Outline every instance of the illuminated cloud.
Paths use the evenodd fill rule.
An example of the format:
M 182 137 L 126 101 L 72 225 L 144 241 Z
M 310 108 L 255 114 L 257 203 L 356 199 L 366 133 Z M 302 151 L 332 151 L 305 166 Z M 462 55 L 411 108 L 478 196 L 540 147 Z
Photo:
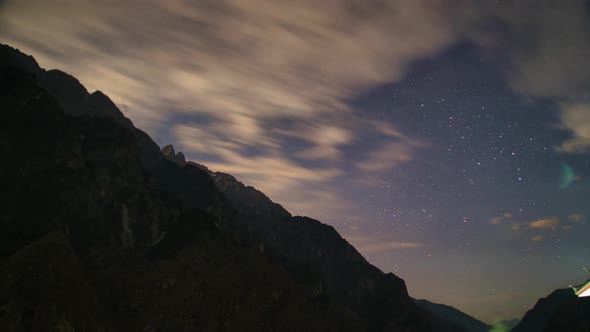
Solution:
M 379 84 L 400 80 L 414 60 L 433 55 L 454 42 L 458 37 L 454 21 L 449 20 L 450 7 L 428 1 L 402 1 L 380 2 L 303 1 L 287 2 L 255 0 L 246 2 L 230 0 L 210 2 L 164 1 L 99 1 L 62 0 L 46 1 L 6 1 L 1 15 L 0 37 L 3 41 L 34 55 L 45 68 L 59 68 L 74 75 L 90 90 L 99 89 L 112 98 L 138 127 L 157 137 L 155 133 L 178 138 L 177 148 L 213 169 L 232 173 L 250 185 L 255 185 L 281 203 L 290 202 L 290 208 L 300 205 L 290 200 L 305 196 L 304 192 L 325 192 L 319 196 L 333 203 L 339 201 L 316 186 L 343 174 L 347 164 L 343 159 L 343 148 L 358 142 L 359 133 L 373 130 L 381 136 L 374 147 L 367 149 L 367 160 L 355 161 L 358 169 L 375 174 L 412 160 L 419 147 L 393 126 L 372 123 L 358 117 L 346 101 Z M 295 153 L 286 149 L 295 138 L 306 146 Z M 330 163 L 329 167 L 299 163 L 297 159 Z M 174 118 L 190 119 L 195 116 L 205 120 L 175 123 Z M 254 156 L 243 153 L 253 148 L 257 151 Z
M 502 223 L 503 220 L 504 222 L 504 218 L 501 216 L 496 216 L 498 217 L 493 217 L 490 221 L 491 224 L 496 225 Z
M 494 225 L 496 225 L 500 224 L 505 221 L 510 219 L 514 216 L 513 215 L 512 213 L 503 213 L 502 215 L 494 217 L 491 220 L 490 218 L 490 223 Z
M 585 222 L 586 216 L 582 214 L 577 213 L 568 215 L 569 220 L 579 224 L 584 224 Z
M 486 49 L 504 53 L 507 63 L 499 63 L 514 90 L 532 96 L 556 96 L 571 100 L 586 90 L 589 74 L 586 65 L 588 32 L 582 1 L 568 1 L 566 5 L 545 1 L 506 3 L 461 1 L 320 1 L 303 0 L 290 2 L 258 0 L 246 1 L 156 1 L 10 0 L 4 2 L 0 17 L 0 39 L 33 55 L 45 68 L 59 68 L 76 76 L 90 90 L 101 89 L 140 127 L 152 135 L 178 138 L 178 149 L 216 170 L 229 172 L 268 193 L 274 199 L 294 209 L 304 205 L 305 191 L 317 194 L 323 210 L 331 203 L 337 209 L 347 197 L 325 190 L 321 185 L 344 178 L 353 166 L 356 177 L 367 183 L 369 178 L 415 160 L 426 145 L 394 125 L 359 117 L 347 101 L 376 86 L 401 80 L 412 64 L 421 59 L 432 57 L 460 40 L 472 40 Z M 587 123 L 580 107 L 564 110 L 561 124 L 575 135 L 560 148 L 567 153 L 588 147 Z M 345 156 L 345 149 L 363 140 L 361 134 L 370 130 L 381 136 L 359 156 Z M 486 23 L 497 22 L 506 27 L 507 34 L 499 34 Z M 303 148 L 293 152 L 286 148 L 294 140 L 302 141 Z M 177 121 L 197 116 L 201 121 Z M 510 45 L 507 49 L 498 50 L 499 45 Z M 293 213 L 310 212 L 306 208 Z M 580 45 L 573 50 L 566 45 Z M 254 155 L 245 152 L 255 148 Z
M 563 142 L 561 146 L 557 147 L 558 151 L 569 153 L 584 153 L 590 151 L 590 104 L 586 103 L 561 103 L 560 126 L 571 131 L 573 137 Z
M 534 231 L 542 231 L 559 230 L 568 231 L 574 228 L 574 225 L 570 224 L 563 224 L 559 217 L 546 218 L 525 222 L 510 220 L 512 216 L 511 214 L 505 214 L 504 215 L 492 218 L 490 222 L 495 225 L 501 224 L 506 221 L 510 222 L 510 229 L 516 234 L 529 234 Z M 572 214 L 567 217 L 567 219 L 575 223 L 583 223 L 584 215 L 578 214 Z M 531 241 L 540 241 L 544 239 L 543 235 L 538 234 L 531 236 Z M 504 217 L 508 215 L 510 216 L 510 218 Z
M 547 218 L 534 221 L 530 222 L 528 226 L 532 229 L 553 229 L 559 226 L 561 222 L 560 222 L 559 218 L 555 217 L 551 218 Z
M 406 141 L 404 142 L 390 142 L 376 148 L 368 153 L 364 160 L 356 163 L 356 167 L 361 170 L 367 172 L 381 172 L 390 170 L 397 166 L 411 161 L 416 144 Z

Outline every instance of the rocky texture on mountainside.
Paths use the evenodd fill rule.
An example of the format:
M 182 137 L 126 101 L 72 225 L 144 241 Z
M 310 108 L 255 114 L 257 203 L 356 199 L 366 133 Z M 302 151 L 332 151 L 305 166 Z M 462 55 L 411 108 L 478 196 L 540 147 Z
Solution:
M 442 304 L 435 303 L 422 299 L 418 300 L 414 299 L 414 303 L 420 307 L 432 313 L 439 318 L 449 321 L 463 328 L 467 331 L 474 332 L 487 332 L 490 330 L 490 326 L 480 321 L 453 307 Z
M 179 166 L 177 152 L 171 162 L 148 135 L 134 126 L 103 93 L 90 93 L 74 78 L 60 71 L 44 71 L 33 59 L 8 46 L 0 45 L 0 100 L 2 116 L 0 153 L 5 157 L 0 174 L 3 187 L 0 232 L 0 265 L 3 281 L 0 287 L 0 325 L 20 330 L 102 331 L 106 330 L 171 331 L 175 330 L 228 331 L 318 330 L 377 331 L 458 331 L 462 329 L 415 306 L 408 295 L 404 281 L 392 274 L 385 274 L 370 264 L 330 226 L 306 217 L 294 217 L 254 188 L 245 186 L 229 175 L 209 172 L 205 167 L 189 163 Z
M 546 297 L 539 300 L 531 310 L 526 313 L 519 324 L 512 329 L 513 332 L 553 332 L 568 331 L 585 332 L 590 331 L 590 298 L 581 298 L 577 297 L 572 289 L 560 289 L 555 291 Z

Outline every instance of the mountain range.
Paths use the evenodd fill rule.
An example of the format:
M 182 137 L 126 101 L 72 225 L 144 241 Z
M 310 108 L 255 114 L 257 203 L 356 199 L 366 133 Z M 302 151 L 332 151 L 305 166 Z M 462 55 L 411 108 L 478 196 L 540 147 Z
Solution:
M 486 331 L 488 326 L 451 307 L 411 299 L 403 280 L 391 273 L 384 273 L 371 264 L 332 227 L 307 217 L 295 216 L 254 188 L 243 184 L 229 174 L 211 171 L 205 166 L 189 161 L 171 146 L 160 148 L 147 134 L 134 126 L 108 97 L 99 91 L 89 93 L 77 79 L 61 71 L 41 69 L 33 57 L 0 43 L 0 101 L 2 112 L 0 152 L 4 158 L 0 171 L 2 199 L 0 230 L 0 327 L 7 331 L 423 331 Z M 576 298 L 561 303 L 549 320 L 540 323 L 548 332 L 569 325 L 570 309 L 586 314 L 589 306 Z M 537 319 L 530 311 L 513 331 L 533 331 L 522 327 Z

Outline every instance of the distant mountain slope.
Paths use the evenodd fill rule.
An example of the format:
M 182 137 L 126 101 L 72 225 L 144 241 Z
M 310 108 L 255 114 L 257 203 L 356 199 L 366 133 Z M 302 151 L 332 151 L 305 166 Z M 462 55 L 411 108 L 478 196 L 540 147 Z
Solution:
M 453 323 L 463 328 L 467 331 L 474 332 L 489 332 L 490 326 L 472 317 L 453 307 L 442 304 L 433 303 L 423 299 L 418 300 L 414 299 L 414 303 L 420 307 L 427 310 L 435 315 L 435 316 Z
M 539 300 L 531 310 L 526 313 L 519 324 L 511 330 L 514 332 L 534 332 L 541 331 L 548 332 L 553 331 L 557 332 L 561 331 L 590 332 L 590 298 L 578 298 L 571 289 L 560 289 L 555 291 L 546 297 Z
M 391 273 L 385 274 L 370 264 L 330 226 L 306 217 L 294 217 L 254 188 L 245 186 L 230 175 L 208 172 L 204 166 L 178 163 L 180 156 L 173 150 L 164 153 L 175 158 L 169 161 L 147 134 L 133 126 L 104 94 L 97 92 L 90 94 L 75 78 L 60 71 L 44 71 L 33 59 L 8 46 L 0 45 L 0 101 L 3 119 L 0 152 L 8 158 L 0 166 L 4 197 L 0 225 L 0 264 L 8 275 L 21 275 L 24 280 L 41 272 L 37 263 L 13 263 L 27 247 L 44 248 L 46 241 L 66 242 L 89 275 L 74 278 L 97 294 L 86 299 L 99 302 L 96 314 L 84 316 L 65 309 L 69 297 L 57 298 L 50 285 L 25 299 L 19 298 L 20 279 L 7 279 L 0 291 L 13 304 L 0 315 L 0 324 L 24 324 L 23 315 L 39 315 L 40 322 L 90 327 L 94 321 L 101 321 L 105 330 L 179 330 L 274 331 L 278 330 L 401 331 L 463 331 L 460 327 L 436 317 L 413 304 L 401 279 Z M 48 307 L 38 304 L 43 297 L 58 308 L 46 317 Z M 59 257 L 43 249 L 38 249 L 50 262 Z M 63 282 L 61 274 L 55 274 L 58 283 Z M 33 266 L 32 271 L 16 266 Z

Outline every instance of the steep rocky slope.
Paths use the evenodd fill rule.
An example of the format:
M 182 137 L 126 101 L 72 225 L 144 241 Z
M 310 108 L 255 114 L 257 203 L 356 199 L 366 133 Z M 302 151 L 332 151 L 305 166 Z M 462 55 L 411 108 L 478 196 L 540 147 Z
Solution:
M 81 331 L 120 330 L 168 331 L 177 330 L 304 331 L 313 330 L 380 331 L 461 331 L 459 327 L 437 318 L 413 304 L 401 279 L 392 274 L 385 274 L 370 264 L 331 227 L 306 217 L 294 217 L 254 188 L 246 187 L 227 174 L 208 172 L 205 167 L 193 164 L 177 165 L 180 156 L 171 150 L 175 162 L 169 161 L 147 134 L 135 128 L 106 96 L 99 92 L 89 93 L 76 79 L 62 72 L 41 70 L 32 58 L 0 44 L 0 102 L 3 106 L 0 153 L 7 157 L 0 172 L 3 187 L 0 255 L 3 274 L 0 325 L 13 327 L 15 331 L 55 326 Z M 58 269 L 45 278 L 32 277 L 49 269 Z M 83 312 L 75 311 L 77 303 L 94 309 Z M 51 264 L 61 256 L 69 257 L 66 264 Z M 42 265 L 36 258 L 43 253 L 46 259 Z M 74 282 L 79 288 L 67 288 Z
M 0 86 L 0 102 L 3 106 L 0 154 L 7 156 L 0 172 L 3 199 L 0 250 L 0 325 L 3 331 L 186 331 L 219 331 L 336 330 L 343 320 L 330 312 L 320 312 L 284 269 L 274 264 L 256 250 L 245 247 L 216 226 L 216 218 L 205 211 L 184 207 L 181 202 L 153 191 L 141 163 L 135 139 L 129 130 L 110 119 L 66 116 L 56 101 L 33 80 L 15 70 L 3 68 Z

